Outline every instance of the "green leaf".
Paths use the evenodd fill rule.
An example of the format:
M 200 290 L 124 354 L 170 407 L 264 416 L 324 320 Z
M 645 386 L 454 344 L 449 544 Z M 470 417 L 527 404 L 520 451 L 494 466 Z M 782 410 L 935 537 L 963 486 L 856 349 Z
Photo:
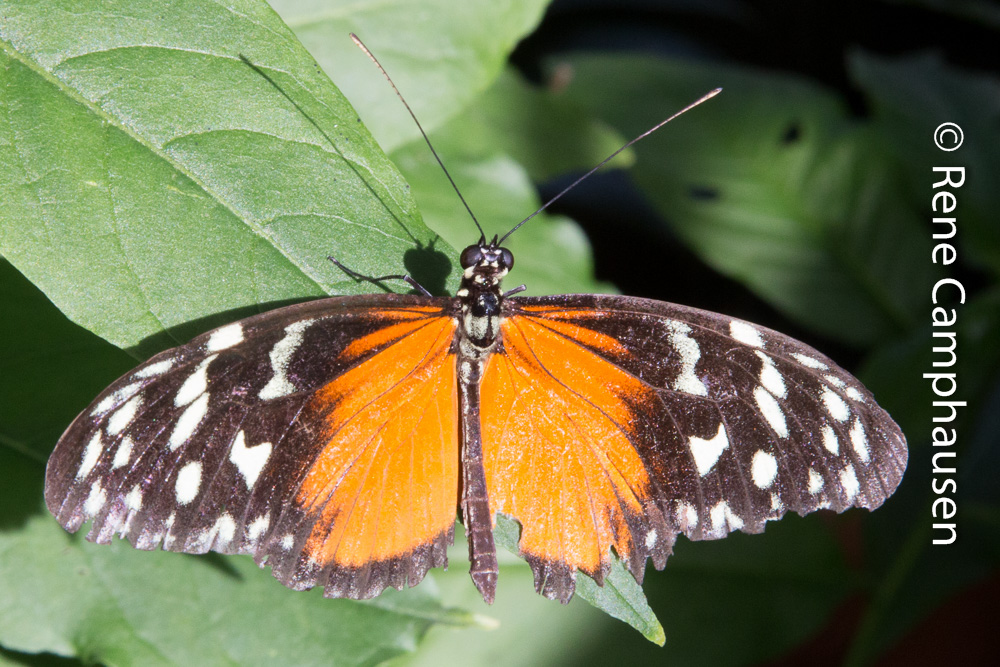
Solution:
M 434 623 L 467 625 L 473 621 L 470 615 L 440 607 L 427 589 L 386 593 L 374 603 L 324 599 L 319 591 L 292 594 L 246 557 L 192 557 L 162 552 L 141 553 L 116 540 L 111 546 L 87 544 L 81 538 L 67 535 L 49 516 L 37 516 L 18 532 L 0 531 L 0 582 L 6 595 L 0 603 L 0 642 L 19 651 L 48 651 L 108 664 L 216 664 L 224 662 L 242 664 L 298 664 L 328 662 L 334 649 L 338 665 L 372 665 L 413 648 L 427 629 Z M 3 466 L 21 467 L 9 452 L 0 451 Z M 31 475 L 26 466 L 18 476 Z M 5 490 L 3 502 L 13 500 Z M 28 605 L 30 599 L 45 602 Z
M 664 630 L 648 603 L 641 587 L 627 570 L 621 560 L 615 558 L 612 562 L 611 570 L 605 579 L 603 586 L 598 586 L 594 580 L 585 576 L 577 577 L 577 593 L 581 598 L 610 615 L 621 620 L 636 629 L 651 642 L 662 647 L 666 641 Z
M 495 80 L 515 45 L 538 25 L 548 0 L 473 0 L 457 3 L 447 0 L 392 0 L 359 4 L 348 0 L 275 0 L 272 5 L 360 112 L 380 144 L 388 153 L 421 135 L 378 70 L 346 35 L 354 31 L 387 70 L 428 132 L 458 114 Z
M 987 267 L 1000 276 L 1000 226 L 996 221 L 996 185 L 1000 180 L 1000 157 L 995 149 L 1000 143 L 1000 81 L 997 77 L 970 73 L 947 65 L 939 55 L 929 54 L 890 59 L 855 51 L 849 59 L 851 74 L 871 100 L 875 111 L 874 125 L 887 137 L 886 145 L 902 168 L 915 201 L 924 202 L 929 214 L 932 195 L 943 190 L 952 191 L 957 200 L 956 210 L 949 214 L 941 210 L 930 217 L 955 217 L 960 230 L 953 241 L 972 264 Z M 934 129 L 946 122 L 957 124 L 965 135 L 962 145 L 954 151 L 940 151 L 933 142 Z M 943 180 L 945 175 L 933 171 L 934 167 L 965 167 L 965 183 L 961 187 L 932 189 L 933 183 Z M 936 225 L 935 233 L 944 233 L 943 225 Z
M 627 138 L 606 124 L 594 118 L 563 95 L 530 85 L 514 68 L 508 67 L 491 87 L 467 111 L 453 119 L 438 135 L 461 137 L 462 150 L 467 154 L 502 152 L 523 165 L 533 181 L 543 181 L 568 172 L 589 170 L 624 145 Z M 607 168 L 629 168 L 634 162 L 634 152 L 628 148 L 610 162 Z
M 42 3 L 8 0 L 0 28 L 0 65 L 5 73 L 0 128 L 0 251 L 75 321 L 121 347 L 129 347 L 166 330 L 176 343 L 227 318 L 187 325 L 194 320 L 257 304 L 371 288 L 348 279 L 325 258 L 332 253 L 367 275 L 391 272 L 406 249 L 429 246 L 433 236 L 423 225 L 400 175 L 378 148 L 352 108 L 265 2 L 188 0 L 172 4 L 168 22 L 161 2 L 145 0 L 112 7 L 96 0 L 75 3 L 71 20 Z M 140 351 L 145 353 L 164 346 L 161 341 Z
M 711 266 L 743 283 L 778 309 L 824 335 L 859 345 L 881 340 L 911 327 L 924 310 L 927 293 L 937 273 L 928 260 L 931 245 L 918 216 L 901 202 L 901 180 L 870 129 L 851 124 L 841 102 L 825 90 L 798 79 L 735 67 L 615 55 L 571 58 L 575 75 L 565 93 L 629 136 L 636 136 L 659 120 L 648 109 L 667 115 L 720 84 L 725 92 L 636 145 L 635 180 L 685 242 Z
M 640 632 L 650 641 L 660 646 L 664 646 L 665 638 L 663 629 L 646 600 L 641 587 L 626 569 L 619 559 L 613 558 L 612 570 L 606 578 L 602 587 L 585 575 L 577 573 L 576 582 L 576 594 L 595 607 L 615 618 L 620 619 Z M 496 543 L 514 555 L 519 554 L 520 527 L 516 520 L 498 514 L 494 534 Z

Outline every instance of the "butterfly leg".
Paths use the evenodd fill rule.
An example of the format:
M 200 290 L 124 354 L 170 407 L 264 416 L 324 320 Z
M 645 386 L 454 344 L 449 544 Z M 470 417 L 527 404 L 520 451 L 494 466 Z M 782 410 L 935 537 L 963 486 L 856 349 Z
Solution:
M 492 520 L 487 493 L 479 415 L 480 400 L 479 383 L 482 368 L 479 362 L 463 358 L 460 362 L 461 380 L 459 384 L 462 432 L 462 471 L 463 487 L 461 504 L 463 521 L 466 529 L 471 564 L 470 573 L 474 583 L 488 604 L 493 604 L 498 576 L 498 566 L 492 528 Z
M 421 293 L 425 296 L 431 297 L 433 295 L 412 277 L 406 274 L 395 274 L 376 277 L 368 276 L 359 273 L 352 270 L 332 256 L 328 256 L 327 259 L 349 276 L 357 280 L 365 280 L 377 284 L 386 280 L 402 280 Z

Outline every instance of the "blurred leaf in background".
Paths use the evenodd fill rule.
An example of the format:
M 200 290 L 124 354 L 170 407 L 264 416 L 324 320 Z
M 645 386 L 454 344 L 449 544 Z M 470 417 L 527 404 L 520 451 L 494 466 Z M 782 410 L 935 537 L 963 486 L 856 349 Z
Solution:
M 375 664 L 400 654 L 396 664 L 591 664 L 600 661 L 702 665 L 983 662 L 990 634 L 975 623 L 997 617 L 1000 499 L 989 472 L 997 469 L 1000 402 L 1000 226 L 996 225 L 1000 91 L 995 73 L 985 74 L 1000 26 L 986 3 L 963 3 L 968 12 L 933 3 L 683 3 L 541 2 L 273 2 L 281 20 L 261 1 L 134 2 L 111 10 L 104 1 L 0 1 L 0 202 L 0 357 L 0 661 L 106 663 Z M 761 536 L 734 535 L 720 542 L 680 543 L 665 572 L 647 574 L 644 589 L 667 637 L 664 650 L 577 598 L 565 609 L 534 594 L 530 570 L 517 558 L 503 556 L 497 604 L 486 609 L 469 583 L 463 543 L 450 550 L 451 566 L 415 588 L 361 603 L 287 591 L 245 558 L 193 557 L 96 546 L 63 532 L 44 510 L 41 495 L 43 463 L 60 432 L 99 390 L 141 358 L 227 321 L 297 299 L 366 291 L 325 261 L 331 253 L 365 274 L 410 272 L 438 294 L 455 290 L 455 249 L 475 240 L 472 223 L 390 88 L 345 35 L 356 31 L 379 57 L 414 108 L 487 233 L 503 233 L 540 204 L 533 180 L 547 197 L 635 135 L 716 85 L 726 92 L 622 155 L 611 167 L 630 170 L 594 177 L 511 238 L 517 280 L 535 293 L 625 291 L 745 317 L 804 339 L 859 374 L 903 427 L 911 444 L 911 466 L 898 493 L 877 512 L 784 518 Z M 932 370 L 929 287 L 944 274 L 962 279 L 970 298 L 958 311 L 959 434 L 959 545 L 930 547 L 930 390 L 920 374 Z M 958 263 L 947 268 L 930 263 L 932 165 L 967 165 L 959 200 Z M 947 119 L 966 129 L 967 145 L 945 158 L 932 147 L 931 132 Z M 928 53 L 926 33 L 940 39 Z

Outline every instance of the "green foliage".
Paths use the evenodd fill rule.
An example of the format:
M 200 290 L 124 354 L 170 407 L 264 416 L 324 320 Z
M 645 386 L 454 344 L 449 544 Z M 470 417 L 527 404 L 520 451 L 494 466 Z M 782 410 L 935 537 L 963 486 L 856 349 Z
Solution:
M 73 320 L 121 347 L 132 347 L 154 334 L 168 332 L 175 343 L 188 339 L 197 330 L 186 323 L 212 316 L 196 328 L 222 323 L 219 313 L 282 300 L 359 289 L 325 259 L 328 254 L 348 257 L 359 271 L 377 273 L 416 242 L 428 243 L 433 236 L 422 224 L 399 173 L 384 156 L 354 112 L 283 23 L 263 2 L 218 3 L 191 0 L 171 6 L 179 22 L 161 20 L 162 2 L 137 2 L 113 9 L 100 2 L 76 3 L 73 18 L 61 17 L 46 3 L 5 3 L 3 33 L 5 115 L 2 165 L 5 207 L 0 250 Z
M 374 52 L 396 83 L 428 133 L 460 113 L 489 87 L 501 71 L 513 46 L 536 26 L 547 3 L 543 0 L 475 0 L 457 3 L 446 0 L 390 0 L 368 3 L 322 0 L 276 0 L 270 4 L 278 12 L 324 70 L 351 101 L 386 153 L 420 137 L 418 128 L 404 111 L 392 89 L 379 77 L 370 61 L 346 36 L 353 32 Z

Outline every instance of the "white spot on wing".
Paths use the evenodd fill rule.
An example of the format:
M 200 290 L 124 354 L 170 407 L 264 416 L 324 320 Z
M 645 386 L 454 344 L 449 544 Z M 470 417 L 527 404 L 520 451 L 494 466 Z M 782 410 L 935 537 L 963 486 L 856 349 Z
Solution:
M 694 370 L 701 355 L 700 348 L 697 341 L 688 335 L 691 330 L 690 326 L 680 321 L 671 320 L 666 323 L 669 332 L 668 336 L 671 344 L 680 357 L 680 367 L 677 376 L 674 381 L 673 387 L 678 391 L 694 395 L 707 396 L 707 389 L 703 382 L 695 375 Z
M 81 463 L 76 475 L 76 479 L 81 479 L 87 476 L 92 470 L 96 464 L 100 456 L 103 446 L 101 433 L 97 432 L 89 442 L 85 448 Z
M 815 470 L 810 468 L 808 474 L 808 489 L 809 493 L 814 495 L 819 493 L 823 489 L 824 481 L 821 475 Z
M 821 398 L 829 414 L 837 420 L 842 422 L 847 420 L 851 414 L 848 406 L 842 398 L 828 387 L 824 387 Z
M 304 330 L 316 320 L 309 319 L 296 322 L 285 328 L 285 337 L 275 344 L 269 354 L 271 364 L 274 374 L 257 396 L 263 400 L 269 400 L 277 398 L 293 393 L 296 389 L 287 377 L 288 365 L 296 349 L 302 344 Z
M 645 545 L 647 549 L 652 549 L 656 543 L 657 533 L 655 529 L 651 529 L 647 534 L 645 540 Z
M 294 536 L 291 534 L 287 534 L 282 537 L 280 542 L 281 548 L 287 551 L 293 548 L 294 544 Z
M 680 503 L 676 510 L 677 520 L 681 530 L 689 530 L 695 528 L 698 524 L 699 517 L 697 511 L 693 505 L 687 502 Z
M 170 449 L 175 450 L 187 441 L 193 434 L 207 413 L 208 403 L 208 394 L 202 394 L 187 408 L 178 420 L 170 437 L 168 443 Z
M 771 454 L 762 450 L 758 450 L 754 455 L 751 466 L 751 473 L 754 484 L 761 489 L 766 489 L 772 486 L 776 478 L 777 472 L 777 463 L 775 457 Z
M 209 364 L 219 355 L 213 354 L 203 360 L 181 386 L 176 394 L 174 402 L 176 407 L 181 407 L 190 403 L 206 392 L 207 388 L 207 371 Z
M 106 429 L 109 435 L 116 435 L 128 426 L 137 414 L 138 410 L 142 403 L 142 399 L 141 395 L 137 394 L 111 415 L 107 422 Z
M 125 504 L 128 509 L 134 512 L 138 512 L 141 508 L 142 504 L 142 492 L 140 487 L 137 483 L 131 490 L 125 498 Z
M 838 377 L 833 375 L 824 375 L 824 379 L 832 385 L 839 388 L 843 388 L 845 386 L 845 382 Z
M 771 493 L 770 496 L 771 510 L 776 514 L 782 512 L 784 509 L 784 505 L 781 500 L 779 495 L 776 493 Z
M 754 347 L 763 348 L 764 342 L 758 330 L 751 324 L 744 322 L 733 320 L 730 324 L 730 333 L 731 337 L 740 342 Z
M 859 483 L 854 469 L 852 465 L 848 465 L 840 474 L 840 481 L 849 502 L 853 501 L 859 490 Z
M 165 534 L 163 540 L 163 550 L 171 550 L 175 541 L 175 536 L 170 532 L 176 519 L 176 512 L 172 512 L 164 523 Z
M 198 496 L 200 489 L 202 474 L 202 465 L 200 461 L 192 461 L 185 465 L 178 473 L 175 486 L 175 490 L 177 502 L 181 505 L 185 505 L 191 502 Z
M 206 347 L 207 351 L 212 352 L 216 352 L 233 347 L 244 340 L 243 328 L 241 323 L 237 322 L 218 329 L 211 334 L 207 342 Z
M 743 528 L 744 524 L 743 520 L 733 512 L 727 503 L 725 503 L 726 518 L 731 530 L 738 530 Z
M 849 387 L 845 390 L 848 397 L 857 402 L 863 402 L 864 398 L 858 389 L 854 387 Z
M 733 530 L 738 530 L 742 528 L 744 524 L 741 518 L 734 513 L 726 501 L 721 501 L 712 507 L 710 511 L 711 534 L 715 536 L 722 536 Z
M 726 516 L 727 502 L 721 501 L 710 509 L 710 517 L 711 533 L 718 536 L 726 533 Z
M 771 357 L 760 351 L 756 351 L 757 356 L 761 359 L 762 363 L 760 374 L 760 382 L 773 396 L 785 398 L 787 391 L 783 377 L 776 367 Z
M 94 482 L 91 487 L 90 491 L 84 505 L 83 510 L 86 517 L 95 517 L 103 507 L 106 502 L 107 498 L 105 491 L 99 482 Z
M 148 365 L 135 372 L 134 377 L 137 378 L 146 378 L 158 376 L 168 371 L 176 362 L 176 358 L 169 358 Z
M 265 442 L 253 447 L 246 447 L 244 431 L 240 430 L 234 440 L 230 454 L 230 460 L 236 467 L 245 480 L 248 489 L 252 489 L 256 482 L 272 451 L 272 443 Z
M 730 445 L 723 423 L 720 423 L 717 433 L 712 439 L 703 439 L 692 435 L 689 440 L 690 449 L 700 476 L 706 476 L 716 464 L 723 451 Z
M 122 439 L 115 454 L 112 464 L 112 469 L 117 469 L 123 467 L 129 463 L 134 442 L 131 437 L 125 435 Z
M 247 528 L 247 533 L 248 537 L 251 542 L 257 542 L 261 536 L 265 533 L 269 526 L 269 512 L 251 522 Z
M 862 462 L 868 462 L 870 457 L 867 438 L 865 431 L 860 419 L 855 418 L 849 435 L 854 449 L 858 455 Z
M 798 353 L 793 353 L 792 357 L 796 359 L 800 364 L 809 368 L 820 370 L 827 370 L 828 366 L 822 362 L 810 356 Z
M 236 525 L 232 516 L 227 513 L 223 513 L 216 521 L 212 529 L 212 534 L 215 540 L 215 546 L 218 548 L 225 548 L 232 540 L 235 535 L 236 529 Z
M 754 397 L 758 407 L 767 422 L 779 437 L 785 438 L 789 435 L 784 413 L 774 396 L 763 387 L 757 387 L 754 391 Z
M 822 428 L 822 434 L 824 447 L 831 453 L 835 455 L 839 455 L 839 441 L 836 434 L 830 425 L 824 425 Z
M 130 397 L 141 388 L 142 383 L 136 382 L 123 387 L 102 399 L 91 413 L 91 416 L 97 416 L 106 413 L 114 407 Z

